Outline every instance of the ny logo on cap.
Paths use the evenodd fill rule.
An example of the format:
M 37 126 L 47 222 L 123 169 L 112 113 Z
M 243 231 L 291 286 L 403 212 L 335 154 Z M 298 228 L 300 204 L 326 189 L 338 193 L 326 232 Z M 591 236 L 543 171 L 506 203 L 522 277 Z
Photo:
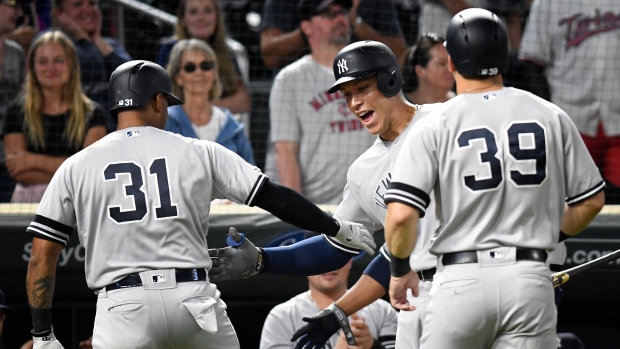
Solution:
M 338 73 L 341 74 L 346 71 L 348 71 L 347 62 L 345 59 L 341 59 L 337 64 L 338 68 Z

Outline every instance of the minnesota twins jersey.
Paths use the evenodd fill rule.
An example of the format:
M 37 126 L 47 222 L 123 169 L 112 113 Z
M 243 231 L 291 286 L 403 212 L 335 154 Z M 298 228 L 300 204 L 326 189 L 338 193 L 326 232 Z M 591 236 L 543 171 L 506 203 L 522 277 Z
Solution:
M 264 324 L 261 336 L 260 349 L 276 349 L 293 348 L 295 344 L 290 339 L 297 330 L 307 324 L 302 318 L 320 312 L 319 308 L 310 295 L 310 291 L 306 291 L 273 308 L 267 317 Z M 381 339 L 381 337 L 391 337 L 395 336 L 397 324 L 397 312 L 385 300 L 379 299 L 355 313 L 361 318 L 364 318 L 371 336 L 376 339 Z M 341 330 L 330 338 L 323 348 L 328 349 L 335 348 Z
M 504 88 L 492 92 L 462 94 L 444 103 L 414 126 L 404 143 L 393 170 L 392 183 L 385 196 L 386 202 L 397 201 L 410 205 L 424 213 L 430 201 L 429 193 L 434 190 L 438 216 L 442 227 L 431 242 L 430 252 L 438 255 L 456 251 L 481 250 L 502 246 L 511 246 L 552 250 L 556 247 L 565 203 L 571 205 L 593 196 L 604 188 L 604 182 L 572 121 L 560 108 L 527 92 L 512 88 Z
M 620 102 L 617 96 L 620 89 L 620 80 L 614 73 L 620 71 L 620 25 L 620 1 L 600 0 L 538 0 L 533 2 L 530 10 L 519 53 L 520 57 L 539 62 L 547 67 L 545 73 L 551 89 L 551 100 L 565 111 L 573 120 L 580 132 L 592 136 L 596 135 L 599 122 L 603 123 L 606 135 L 615 136 L 620 135 L 620 124 L 617 119 L 620 114 Z
M 385 141 L 378 137 L 373 145 L 350 166 L 347 176 L 347 184 L 344 190 L 344 197 L 334 214 L 340 218 L 362 224 L 370 231 L 375 231 L 383 228 L 387 207 L 384 201 L 384 196 L 392 180 L 391 169 L 402 147 L 402 144 L 413 125 L 430 112 L 438 104 L 420 105 L 412 121 L 398 137 L 392 142 Z M 411 267 L 415 270 L 423 270 L 435 267 L 437 258 L 428 252 L 430 238 L 439 227 L 434 214 L 434 202 L 430 202 L 429 214 L 419 221 L 419 232 L 418 243 L 411 257 Z M 337 242 L 332 238 L 327 239 L 336 246 L 341 243 Z
M 85 264 L 86 281 L 90 288 L 97 289 L 117 281 L 126 275 L 154 269 L 187 268 L 211 268 L 211 262 L 208 254 L 206 237 L 209 224 L 210 202 L 214 199 L 225 199 L 250 205 L 267 177 L 234 153 L 218 144 L 210 141 L 187 138 L 152 127 L 137 127 L 116 131 L 66 160 L 55 174 L 38 208 L 34 219 L 26 231 L 32 235 L 65 244 L 76 225 L 80 242 L 86 247 Z
M 325 91 L 334 81 L 332 69 L 318 64 L 311 56 L 307 55 L 281 70 L 275 79 L 270 96 L 270 142 L 287 141 L 299 143 L 298 162 L 300 168 L 302 193 L 313 202 L 319 204 L 338 204 L 342 199 L 342 190 L 346 183 L 347 169 L 360 154 L 373 144 L 374 138 L 348 108 L 343 94 L 339 92 L 330 94 Z M 271 179 L 277 178 L 276 173 L 275 157 L 272 151 L 267 158 L 265 171 Z

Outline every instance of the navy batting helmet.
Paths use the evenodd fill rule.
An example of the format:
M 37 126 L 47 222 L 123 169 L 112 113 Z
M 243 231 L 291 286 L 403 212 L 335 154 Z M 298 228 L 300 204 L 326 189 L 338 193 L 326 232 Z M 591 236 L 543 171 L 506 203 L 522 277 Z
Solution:
M 385 44 L 374 41 L 362 41 L 348 45 L 340 51 L 334 60 L 333 66 L 333 70 L 336 81 L 327 92 L 332 93 L 338 91 L 339 85 L 343 83 L 377 74 L 377 85 L 380 92 L 389 97 L 395 96 L 401 90 L 404 80 L 397 60 L 394 54 Z
M 445 46 L 458 73 L 467 78 L 491 76 L 505 73 L 508 66 L 508 42 L 506 29 L 502 21 L 494 14 L 488 10 L 477 8 L 471 8 L 459 12 L 451 19 L 447 31 Z
M 110 78 L 109 85 L 110 113 L 116 120 L 118 111 L 123 109 L 134 108 L 145 105 L 155 94 L 160 93 L 164 94 L 170 106 L 181 104 L 184 102 L 172 94 L 170 77 L 164 68 L 157 64 L 149 61 L 141 60 L 135 60 L 124 63 L 115 69 Z

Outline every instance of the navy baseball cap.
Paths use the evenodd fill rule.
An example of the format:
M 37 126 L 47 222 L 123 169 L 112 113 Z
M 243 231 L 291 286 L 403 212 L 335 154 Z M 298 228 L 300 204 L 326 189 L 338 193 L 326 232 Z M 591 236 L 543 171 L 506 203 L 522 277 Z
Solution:
M 312 17 L 320 14 L 326 10 L 332 4 L 340 4 L 343 8 L 350 9 L 352 6 L 352 0 L 300 0 L 296 6 L 296 10 L 298 14 L 302 20 L 306 20 Z
M 8 310 L 14 312 L 16 311 L 13 308 L 6 306 L 5 297 L 3 292 L 0 288 L 0 309 L 5 311 Z

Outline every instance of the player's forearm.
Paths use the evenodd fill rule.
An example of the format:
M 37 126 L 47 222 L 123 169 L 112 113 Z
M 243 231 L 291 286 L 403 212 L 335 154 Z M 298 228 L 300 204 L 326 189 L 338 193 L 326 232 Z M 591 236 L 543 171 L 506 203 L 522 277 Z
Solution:
M 413 250 L 417 239 L 417 224 L 419 217 L 419 212 L 415 209 L 407 205 L 397 202 L 390 202 L 388 205 L 385 228 L 385 238 L 390 254 L 399 258 L 408 258 Z
M 62 250 L 63 246 L 59 244 L 37 238 L 33 238 L 31 257 L 28 265 L 27 282 L 27 293 L 29 304 L 31 309 L 33 324 L 33 329 L 35 333 L 40 333 L 51 329 L 51 314 L 52 300 L 54 292 L 56 268 L 59 254 Z
M 316 236 L 285 247 L 263 248 L 264 267 L 261 273 L 265 274 L 284 275 L 316 275 L 328 272 L 342 268 L 355 255 L 335 248 L 331 245 L 321 236 Z
M 336 236 L 340 229 L 339 224 L 329 215 L 314 204 L 301 194 L 290 188 L 274 183 L 267 181 L 256 195 L 253 205 L 262 208 L 283 221 L 303 229 L 322 233 L 331 236 Z
M 294 60 L 307 46 L 305 41 L 299 28 L 287 33 L 284 33 L 277 29 L 269 28 L 271 29 L 266 29 L 261 32 L 260 45 L 261 54 L 266 67 L 271 68 L 278 68 Z
M 343 309 L 347 315 L 353 314 L 372 303 L 383 296 L 386 292 L 385 288 L 370 276 L 363 274 L 353 287 L 350 288 L 336 303 L 339 307 Z M 387 271 L 389 276 L 389 268 Z
M 605 201 L 604 191 L 602 191 L 594 196 L 586 200 L 575 205 L 565 207 L 565 211 L 561 223 L 561 230 L 566 234 L 570 236 L 577 234 L 587 227 L 587 226 L 603 208 Z

